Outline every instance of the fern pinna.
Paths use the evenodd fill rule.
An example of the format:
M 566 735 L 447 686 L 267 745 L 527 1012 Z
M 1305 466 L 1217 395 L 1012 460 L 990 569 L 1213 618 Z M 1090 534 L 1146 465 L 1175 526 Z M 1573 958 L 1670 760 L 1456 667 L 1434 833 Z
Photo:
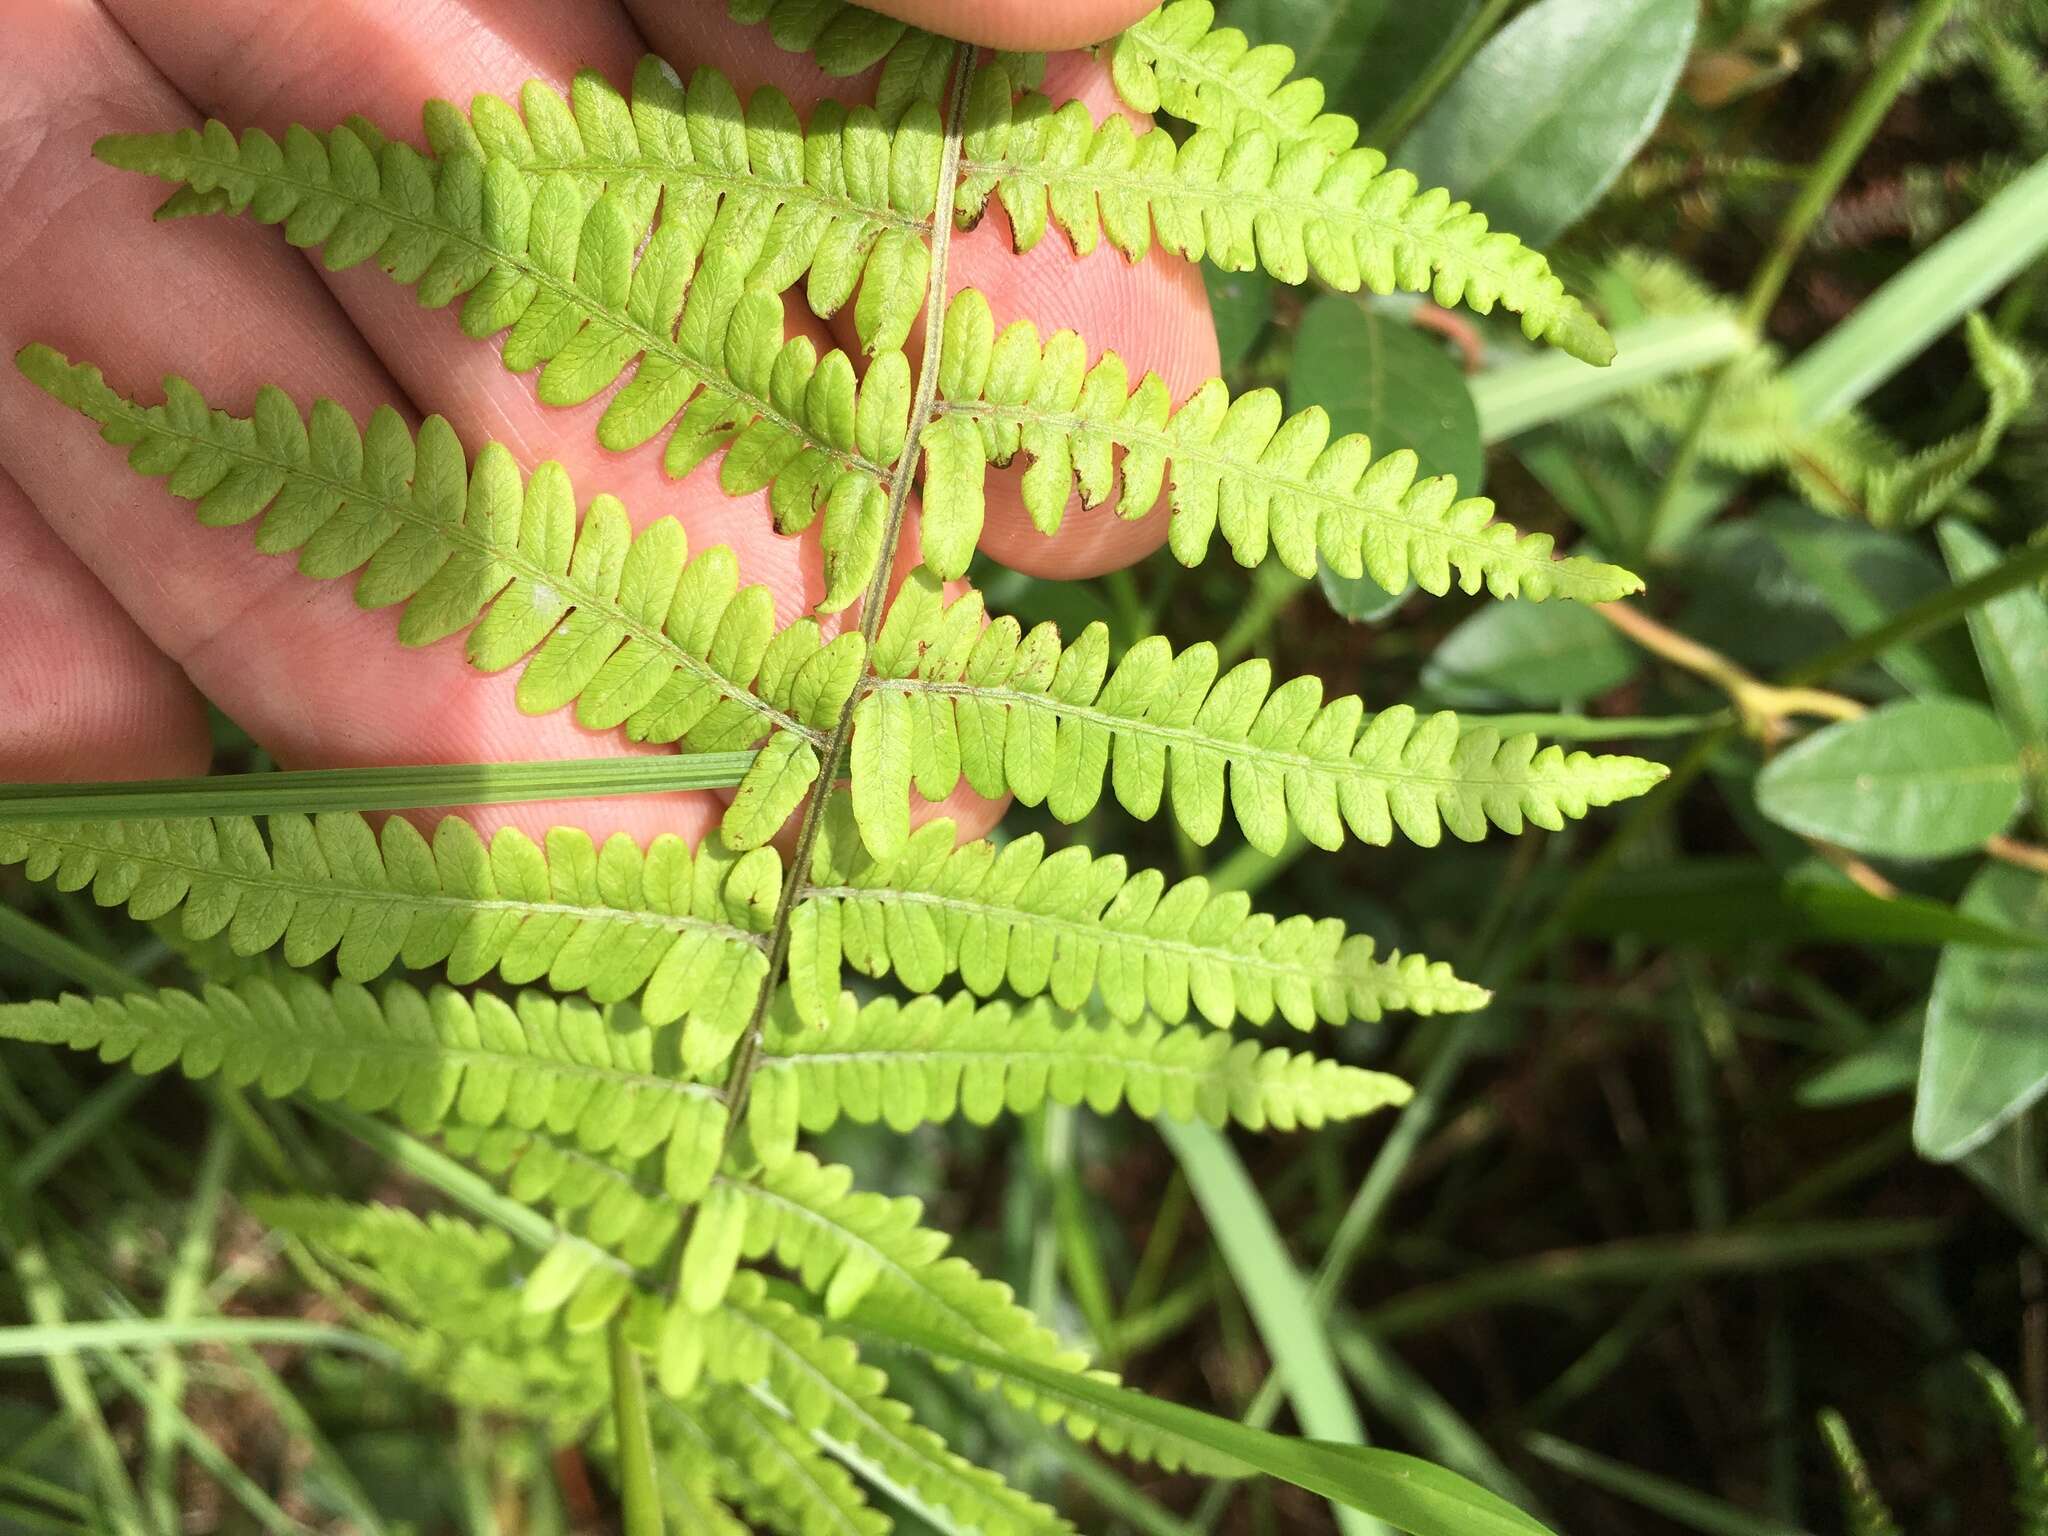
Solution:
M 104 138 L 102 160 L 177 183 L 162 216 L 247 215 L 339 269 L 370 261 L 487 340 L 555 406 L 608 397 L 596 433 L 610 450 L 654 444 L 675 476 L 714 458 L 727 492 L 768 491 L 781 533 L 815 530 L 826 560 L 819 612 L 784 623 L 726 546 L 694 550 L 673 518 L 635 526 L 617 501 L 452 428 L 262 390 L 242 415 L 178 377 L 153 401 L 35 343 L 18 365 L 216 528 L 255 522 L 255 546 L 391 609 L 402 645 L 460 644 L 479 671 L 519 668 L 518 703 L 648 743 L 754 754 L 718 832 L 702 845 L 385 820 L 348 813 L 0 825 L 0 862 L 263 962 L 200 987 L 0 1007 L 0 1033 L 392 1116 L 499 1183 L 482 1220 L 292 1199 L 265 1211 L 386 1304 L 366 1321 L 441 1386 L 618 1453 L 603 1407 L 622 1362 L 651 1361 L 661 1497 L 687 1529 L 882 1530 L 863 1484 L 984 1533 L 1065 1529 L 1060 1517 L 919 1428 L 862 1349 L 932 1360 L 1126 1452 L 1223 1474 L 1247 1468 L 1143 1410 L 923 1224 L 917 1203 L 864 1192 L 799 1145 L 836 1122 L 986 1121 L 1053 1103 L 1293 1130 L 1403 1102 L 1403 1083 L 1313 1051 L 1318 1026 L 1483 1007 L 1487 993 L 1423 956 L 1383 952 L 1336 921 L 1259 913 L 1243 893 L 1029 837 L 959 844 L 949 821 L 913 827 L 912 796 L 1009 795 L 1071 824 L 1114 802 L 1209 844 L 1229 819 L 1257 850 L 1546 829 L 1649 789 L 1662 769 L 1361 700 L 1152 636 L 1114 656 L 1107 629 L 1025 628 L 955 591 L 981 534 L 988 469 L 1022 459 L 1024 505 L 1049 535 L 1071 501 L 1169 518 L 1172 554 L 1192 566 L 1220 539 L 1236 560 L 1528 600 L 1609 601 L 1639 587 L 1633 575 L 1496 521 L 1491 504 L 1273 394 L 1208 382 L 1186 398 L 1072 332 L 999 325 L 980 292 L 946 293 L 948 233 L 1000 202 L 1019 251 L 1050 235 L 1138 260 L 1154 246 L 1224 267 L 1518 313 L 1528 336 L 1604 362 L 1612 345 L 1535 252 L 1365 148 L 1280 49 L 1251 49 L 1199 0 L 1174 0 L 1105 48 L 1124 100 L 1188 125 L 1143 131 L 1037 94 L 1038 60 L 959 47 L 847 5 L 736 0 L 732 11 L 841 76 L 881 65 L 874 105 L 816 108 L 646 59 L 626 90 L 596 76 L 426 110 L 422 151 L 360 121 L 282 137 L 222 125 Z M 816 316 L 851 307 L 862 356 L 783 336 L 796 290 Z M 922 489 L 922 567 L 891 583 L 912 489 Z M 1533 1528 L 1471 1490 L 1474 1530 Z M 1228 1031 L 1282 1022 L 1290 1043 Z

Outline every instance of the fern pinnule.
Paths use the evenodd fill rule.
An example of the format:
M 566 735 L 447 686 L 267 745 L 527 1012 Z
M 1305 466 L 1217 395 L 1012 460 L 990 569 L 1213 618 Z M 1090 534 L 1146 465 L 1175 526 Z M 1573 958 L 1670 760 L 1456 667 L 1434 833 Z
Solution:
M 452 1120 L 473 1125 L 548 1126 L 590 1150 L 642 1155 L 661 1150 L 666 1187 L 680 1197 L 695 1197 L 708 1186 L 724 1139 L 726 1115 L 718 1092 L 682 1071 L 673 1034 L 578 1003 L 528 991 L 514 1001 L 437 986 L 426 992 L 396 981 L 371 990 L 346 980 L 329 986 L 302 975 L 188 992 L 178 990 L 0 1005 L 0 1037 L 90 1050 L 145 1074 L 176 1066 L 190 1078 L 214 1077 L 276 1097 L 300 1092 L 367 1112 L 390 1111 L 413 1128 L 432 1129 Z
M 903 583 L 870 657 L 875 674 L 855 712 L 853 797 L 864 837 L 876 851 L 893 851 L 908 835 L 908 790 L 940 802 L 964 780 L 983 796 L 1011 795 L 1072 824 L 1092 813 L 1107 777 L 1121 806 L 1141 819 L 1155 816 L 1170 785 L 1173 815 L 1192 840 L 1207 845 L 1220 831 L 1226 798 L 1248 843 L 1276 854 L 1292 828 L 1323 849 L 1341 848 L 1347 833 L 1373 845 L 1391 843 L 1395 833 L 1432 847 L 1445 833 L 1473 842 L 1493 827 L 1517 835 L 1528 823 L 1554 831 L 1590 809 L 1642 794 L 1666 776 L 1662 765 L 1631 756 L 1593 756 L 1461 724 L 1447 711 L 1424 717 L 1405 705 L 1368 715 L 1355 695 L 1324 703 L 1320 679 L 1300 676 L 1274 688 L 1268 661 L 1250 658 L 1222 676 L 1215 647 L 1203 641 L 1176 654 L 1163 636 L 1141 639 L 1110 669 L 1108 628 L 1094 623 L 1065 647 L 1049 622 L 1026 633 L 1007 616 L 987 622 L 981 597 L 970 592 L 948 603 L 931 573 L 919 570 Z
M 389 817 L 377 831 L 358 813 L 267 817 L 268 841 L 253 817 L 0 825 L 0 865 L 21 864 L 30 878 L 90 891 L 101 905 L 124 905 L 141 920 L 179 913 L 185 934 L 199 940 L 223 933 L 236 955 L 255 955 L 280 944 L 287 964 L 307 966 L 332 953 L 343 978 L 371 981 L 397 961 L 413 969 L 444 963 L 458 984 L 496 972 L 514 986 L 543 979 L 556 991 L 583 991 L 603 1004 L 639 996 L 643 1015 L 656 1026 L 686 1019 L 683 1054 L 696 1071 L 718 1065 L 743 1027 L 768 966 L 759 939 L 782 883 L 780 856 L 765 847 L 737 856 L 712 837 L 693 852 L 679 836 L 664 833 L 645 849 L 621 834 L 598 845 L 581 829 L 557 828 L 540 845 L 513 827 L 500 828 L 487 844 L 465 817 L 437 821 L 430 841 L 403 817 Z
M 1022 481 L 1022 499 L 1042 532 L 1055 532 L 1073 491 L 1090 507 L 1116 496 L 1120 516 L 1142 518 L 1168 490 L 1172 508 L 1170 547 L 1183 565 L 1199 564 L 1219 530 L 1241 565 L 1257 566 L 1271 553 L 1296 575 L 1314 577 L 1319 559 L 1344 576 L 1368 574 L 1392 592 L 1414 583 L 1436 595 L 1456 584 L 1469 593 L 1602 602 L 1641 590 L 1640 577 L 1581 555 L 1554 560 L 1552 539 L 1495 520 L 1492 501 L 1459 497 L 1448 475 L 1417 481 L 1417 459 L 1406 449 L 1375 460 L 1369 439 L 1355 433 L 1331 440 L 1328 415 L 1316 406 L 1286 418 L 1278 394 L 1264 388 L 1233 399 L 1221 381 L 1211 380 L 1176 409 L 1159 377 L 1148 373 L 1133 389 L 1123 360 L 1108 352 L 1090 367 L 1085 341 L 1065 330 L 1044 341 L 1029 320 L 997 330 L 987 298 L 965 288 L 947 306 L 937 422 L 925 434 L 925 451 L 940 455 L 928 476 L 948 511 L 930 515 L 980 530 L 981 461 L 1005 466 L 1021 453 L 1031 461 Z M 978 455 L 961 419 L 979 430 Z
M 981 997 L 1005 988 L 1027 999 L 1046 992 L 1061 1009 L 1080 1010 L 1099 989 L 1104 1009 L 1117 1020 L 1134 1022 L 1148 1013 L 1175 1024 L 1195 1013 L 1220 1028 L 1240 1017 L 1260 1025 L 1277 1015 L 1298 1029 L 1381 1017 L 1386 1011 L 1457 1012 L 1483 1007 L 1489 994 L 1420 955 L 1378 957 L 1371 937 L 1347 934 L 1341 921 L 1256 914 L 1244 893 L 1214 889 L 1200 876 L 1169 885 L 1157 871 L 1130 872 L 1122 855 L 1096 857 L 1078 846 L 1048 855 L 1037 833 L 1003 844 L 956 844 L 954 826 L 943 819 L 920 828 L 893 858 L 877 858 L 862 848 L 843 815 L 836 815 L 836 834 L 821 839 L 806 895 L 793 917 L 789 977 L 796 1016 L 815 1024 L 837 1003 L 842 963 L 870 976 L 892 975 L 912 992 L 929 992 L 951 975 Z
M 857 1002 L 843 995 L 818 1024 L 806 1023 L 786 1008 L 770 1016 L 766 1054 L 749 1104 L 748 1129 L 753 1150 L 773 1169 L 792 1154 L 799 1133 L 818 1134 L 844 1118 L 900 1131 L 960 1116 L 979 1124 L 1053 1102 L 1108 1113 L 1126 1105 L 1138 1115 L 1288 1130 L 1363 1116 L 1407 1101 L 1411 1091 L 1399 1078 L 1191 1027 L 1172 1031 L 1154 1021 L 1136 1027 L 1079 1019 L 1046 1004 L 977 1003 L 969 996 Z
M 516 701 L 531 714 L 574 705 L 579 723 L 596 730 L 622 726 L 633 740 L 729 751 L 772 736 L 736 794 L 727 837 L 735 846 L 756 847 L 776 831 L 818 776 L 818 750 L 863 670 L 864 643 L 857 632 L 823 642 L 818 624 L 807 617 L 777 631 L 771 591 L 741 582 L 732 549 L 718 544 L 691 556 L 682 524 L 665 516 L 635 534 L 620 502 L 600 493 L 578 517 L 574 491 L 559 464 L 545 463 L 524 478 L 503 446 L 489 443 L 470 461 L 447 420 L 430 415 L 415 434 L 392 409 L 378 408 L 364 432 L 332 401 L 317 400 L 307 418 L 280 390 L 262 389 L 248 419 L 212 410 L 185 380 L 168 378 L 164 405 L 144 407 L 111 389 L 98 369 L 31 345 L 16 360 L 33 383 L 98 423 L 139 472 L 164 478 L 208 526 L 235 526 L 262 516 L 255 543 L 266 554 L 297 552 L 299 570 L 316 579 L 355 577 L 355 600 L 366 609 L 401 605 L 400 643 L 425 646 L 466 630 L 468 661 L 486 673 L 521 665 Z

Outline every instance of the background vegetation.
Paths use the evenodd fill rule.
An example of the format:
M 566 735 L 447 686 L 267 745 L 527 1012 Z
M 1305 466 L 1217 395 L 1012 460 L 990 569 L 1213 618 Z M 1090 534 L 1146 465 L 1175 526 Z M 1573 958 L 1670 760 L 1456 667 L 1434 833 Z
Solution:
M 1212 285 L 1233 386 L 1268 383 L 1493 495 L 1507 517 L 1644 570 L 1651 595 L 1627 609 L 1405 602 L 1364 582 L 1309 588 L 1275 568 L 1183 571 L 1164 556 L 1099 582 L 1058 584 L 987 571 L 991 605 L 1021 617 L 1219 643 L 1368 698 L 1542 719 L 1545 735 L 1611 743 L 1676 765 L 1663 791 L 1581 828 L 1423 854 L 1400 847 L 1305 860 L 1178 844 L 1166 821 L 1117 833 L 1016 812 L 1010 824 L 1255 887 L 1272 910 L 1331 912 L 1498 988 L 1476 1018 L 1345 1034 L 1338 1050 L 1408 1074 L 1421 1092 L 1400 1117 L 1283 1141 L 1147 1128 L 1060 1110 L 990 1130 L 836 1131 L 822 1149 L 878 1187 L 921 1195 L 974 1259 L 1147 1390 L 1234 1416 L 1314 1428 L 1354 1393 L 1371 1436 L 1446 1461 L 1576 1533 L 1837 1531 L 1845 1519 L 1818 1412 L 1837 1410 L 1906 1531 L 2041 1531 L 2012 1509 L 2011 1448 L 1968 1363 L 1985 1356 L 2048 1421 L 2048 1230 L 2035 1099 L 2048 1077 L 2048 528 L 2048 405 L 2035 399 L 2048 240 L 2048 5 L 2038 0 L 1436 0 L 1224 0 L 1227 21 L 1291 47 L 1378 145 L 1551 252 L 1617 330 L 1622 361 L 1606 375 L 1523 346 L 1511 327 L 1230 276 Z M 0 1530 L 92 1529 L 94 1460 L 78 1426 L 145 1445 L 148 1478 L 190 1530 L 598 1530 L 610 1516 L 575 1456 L 447 1409 L 374 1362 L 282 1346 L 211 1342 L 181 1357 L 50 1355 L 73 1315 L 334 1319 L 339 1302 L 237 1205 L 237 1191 L 276 1186 L 403 1196 L 402 1177 L 309 1114 L 12 1044 L 0 1048 L 8 1268 L 1 1289 Z M 1319 1500 L 1265 1483 L 1211 1492 L 1106 1464 L 1018 1419 L 990 1423 L 931 1376 L 915 1405 L 961 1452 L 1093 1504 L 1087 1530 L 1299 1532 L 1330 1528 Z M 173 939 L 6 875 L 0 998 L 173 969 Z M 222 764 L 260 767 L 223 721 Z

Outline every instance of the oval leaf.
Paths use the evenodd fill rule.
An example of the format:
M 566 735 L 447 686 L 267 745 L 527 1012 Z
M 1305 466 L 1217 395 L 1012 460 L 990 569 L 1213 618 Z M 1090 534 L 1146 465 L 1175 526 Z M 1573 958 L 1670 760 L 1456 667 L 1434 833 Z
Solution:
M 1538 246 L 1552 240 L 1590 208 L 1645 142 L 1661 116 L 1691 47 L 1698 8 L 1695 0 L 1541 0 L 1492 38 L 1431 108 L 1395 158 L 1429 186 L 1447 186 L 1503 228 Z
M 1757 805 L 1770 819 L 1790 829 L 1863 854 L 1910 859 L 1938 858 L 1966 852 L 2005 830 L 2021 807 L 2022 785 L 2017 750 L 1995 714 L 1982 706 L 1950 698 L 1897 702 L 1863 718 L 1828 727 L 1794 746 L 1767 766 L 1756 780 Z

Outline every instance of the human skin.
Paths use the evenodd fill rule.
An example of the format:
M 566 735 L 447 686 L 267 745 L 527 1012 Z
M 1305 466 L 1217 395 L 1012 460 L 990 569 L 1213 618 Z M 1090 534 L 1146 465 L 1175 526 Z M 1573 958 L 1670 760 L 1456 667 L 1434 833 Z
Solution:
M 369 263 L 336 275 L 250 220 L 149 221 L 163 185 L 95 163 L 89 145 L 104 132 L 170 130 L 211 116 L 280 133 L 292 121 L 323 129 L 355 111 L 417 144 L 421 102 L 491 91 L 511 98 L 528 77 L 565 87 L 583 66 L 624 85 L 641 53 L 657 51 L 683 73 L 711 64 L 747 92 L 773 83 L 805 109 L 824 95 L 858 100 L 873 80 L 835 81 L 700 0 L 0 0 L 0 78 L 0 338 L 9 354 L 33 340 L 101 365 L 122 392 L 154 401 L 163 374 L 188 376 L 212 404 L 245 414 L 260 384 L 277 384 L 303 406 L 329 395 L 361 420 L 377 404 L 448 418 L 471 449 L 497 438 L 525 465 L 560 460 L 583 500 L 611 490 L 641 524 L 673 514 L 696 549 L 731 544 L 745 580 L 770 587 L 781 623 L 805 613 L 823 593 L 817 539 L 774 534 L 765 495 L 731 498 L 718 490 L 716 459 L 679 481 L 664 478 L 655 446 L 617 455 L 597 447 L 593 426 L 605 403 L 550 409 L 484 345 L 461 336 L 453 310 L 428 311 Z M 254 548 L 250 529 L 204 530 L 161 483 L 136 476 L 93 428 L 0 368 L 0 780 L 141 778 L 205 772 L 210 755 L 203 694 L 288 767 L 531 760 L 635 753 L 619 732 L 584 731 L 567 711 L 532 718 L 515 708 L 515 671 L 483 677 L 465 662 L 460 637 L 416 650 L 397 645 L 395 613 L 357 609 L 348 582 L 312 582 Z M 1019 258 L 999 209 L 953 242 L 948 285 L 981 287 L 999 318 L 1068 328 L 1160 375 L 1178 398 L 1218 370 L 1214 334 L 1198 272 L 1162 254 L 1134 267 L 1106 247 L 1080 259 L 1055 235 Z M 1054 539 L 1031 528 L 1011 469 L 993 474 L 983 551 L 1038 576 L 1083 577 L 1130 564 L 1165 538 L 1164 513 L 1134 522 L 1074 506 Z M 1111 34 L 1147 10 L 1146 0 L 870 0 L 878 8 L 995 46 L 1056 48 Z M 533 830 L 573 822 L 597 834 L 702 833 L 717 822 L 723 798 L 701 792 L 500 808 L 479 818 Z M 1119 109 L 1098 62 L 1069 52 L 1050 62 L 1048 94 L 1081 97 L 1098 117 Z M 819 322 L 792 294 L 788 325 L 859 358 L 848 315 Z M 1001 810 L 964 792 L 942 809 L 978 834 Z M 915 563 L 915 508 L 899 569 Z

